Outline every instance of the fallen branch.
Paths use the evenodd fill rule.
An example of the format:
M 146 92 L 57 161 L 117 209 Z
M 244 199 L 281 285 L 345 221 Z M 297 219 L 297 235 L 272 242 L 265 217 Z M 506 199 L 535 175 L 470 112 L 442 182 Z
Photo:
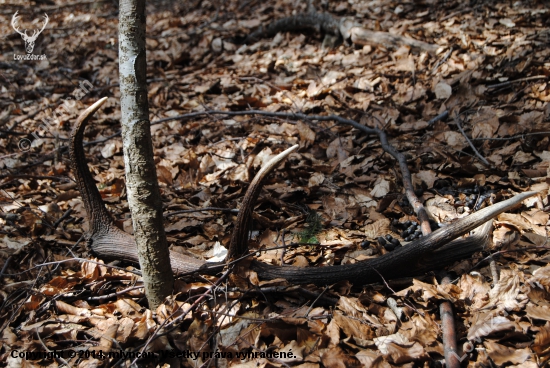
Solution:
M 459 130 L 473 151 L 475 155 L 480 161 L 480 162 L 490 169 L 491 165 L 483 156 L 482 156 L 469 138 L 466 134 L 462 126 L 461 119 L 460 121 L 460 116 L 455 116 L 454 120 Z
M 492 89 L 510 86 L 510 85 L 527 81 L 538 80 L 547 79 L 548 77 L 549 76 L 541 75 L 536 75 L 538 76 L 534 76 L 522 78 L 516 80 L 508 81 L 492 85 L 487 86 L 487 89 Z
M 445 362 L 447 368 L 460 368 L 460 364 L 457 346 L 457 333 L 452 305 L 450 301 L 442 301 L 439 307 L 441 322 L 442 336 L 444 351 Z M 451 283 L 450 278 L 446 275 L 442 281 L 441 285 L 446 285 Z
M 189 213 L 201 212 L 210 211 L 224 212 L 235 213 L 239 213 L 238 209 L 223 208 L 217 207 L 203 207 L 205 208 L 190 209 L 184 210 L 180 210 L 169 212 L 169 213 L 163 215 L 167 218 L 178 214 Z
M 546 135 L 550 135 L 550 131 L 547 131 L 543 132 L 537 132 L 520 134 L 509 137 L 489 138 L 472 138 L 472 140 L 487 140 L 500 141 L 504 141 L 518 139 L 522 139 L 529 136 Z
M 344 20 L 340 25 L 340 29 L 346 40 L 348 35 L 352 43 L 360 45 L 364 45 L 373 44 L 396 49 L 404 45 L 410 47 L 412 51 L 421 52 L 427 52 L 431 54 L 435 54 L 439 48 L 439 46 L 410 38 L 405 36 L 392 34 L 387 32 L 376 31 L 372 31 L 361 27 L 355 26 L 349 21 Z
M 249 35 L 245 41 L 245 43 L 249 43 L 261 38 L 273 37 L 280 32 L 290 32 L 304 30 L 308 29 L 322 32 L 337 36 L 340 36 L 340 22 L 330 14 L 324 13 L 310 12 L 312 13 L 303 13 L 279 19 L 273 22 L 266 27 L 261 26 Z
M 373 44 L 396 49 L 404 45 L 410 47 L 412 51 L 427 52 L 434 55 L 440 46 L 431 44 L 408 37 L 379 31 L 372 31 L 359 26 L 352 20 L 348 18 L 339 19 L 328 13 L 308 12 L 282 18 L 274 21 L 266 27 L 261 26 L 246 38 L 245 43 L 250 43 L 260 38 L 272 37 L 281 32 L 291 32 L 303 30 L 313 30 L 334 37 L 338 39 L 349 40 L 354 44 L 361 45 Z

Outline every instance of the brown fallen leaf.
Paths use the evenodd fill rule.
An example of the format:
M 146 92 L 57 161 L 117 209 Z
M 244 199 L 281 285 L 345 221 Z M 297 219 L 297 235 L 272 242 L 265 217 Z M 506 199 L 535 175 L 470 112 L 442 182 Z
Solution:
M 526 348 L 521 349 L 510 347 L 505 346 L 497 343 L 490 340 L 488 340 L 483 343 L 486 348 L 488 353 L 491 358 L 498 366 L 502 366 L 507 363 L 518 364 L 520 365 L 525 363 L 530 360 L 534 363 L 536 362 L 534 355 Z

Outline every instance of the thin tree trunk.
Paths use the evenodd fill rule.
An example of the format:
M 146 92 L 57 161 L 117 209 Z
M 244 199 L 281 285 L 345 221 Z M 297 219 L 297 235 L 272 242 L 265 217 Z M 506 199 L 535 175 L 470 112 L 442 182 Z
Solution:
M 145 0 L 120 0 L 119 29 L 119 63 L 121 102 L 122 134 L 128 202 L 132 217 L 134 233 L 137 245 L 138 255 L 147 297 L 151 309 L 156 309 L 172 291 L 174 279 L 171 271 L 168 247 L 163 225 L 162 206 L 155 167 L 148 109 L 146 77 L 146 59 L 145 36 L 146 31 Z

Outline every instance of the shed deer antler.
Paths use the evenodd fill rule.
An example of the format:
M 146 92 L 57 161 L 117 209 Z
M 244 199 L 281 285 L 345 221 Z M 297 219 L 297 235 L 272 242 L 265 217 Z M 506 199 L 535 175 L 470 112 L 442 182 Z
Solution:
M 97 257 L 120 260 L 132 263 L 138 263 L 137 248 L 134 238 L 116 227 L 111 216 L 107 210 L 86 163 L 82 141 L 85 127 L 92 116 L 108 98 L 102 98 L 83 112 L 78 119 L 71 134 L 69 149 L 70 158 L 77 185 L 81 194 L 90 225 L 87 240 L 91 250 Z M 245 196 L 241 210 L 251 216 L 254 203 L 263 184 L 264 179 L 291 153 L 297 149 L 299 145 L 294 145 L 273 158 L 258 172 Z M 177 275 L 199 272 L 206 274 L 218 273 L 223 268 L 224 264 L 207 263 L 199 259 L 188 257 L 176 252 L 170 252 L 172 270 Z M 240 219 L 245 223 L 237 226 L 238 234 L 233 241 L 240 240 L 245 241 L 249 239 L 241 234 L 248 234 L 249 222 Z M 240 249 L 242 248 L 232 244 L 229 249 Z
M 483 248 L 488 243 L 490 226 L 483 226 L 477 234 L 463 239 L 456 239 L 537 193 L 538 192 L 525 192 L 478 211 L 392 252 L 379 257 L 351 264 L 322 267 L 275 266 L 256 261 L 252 262 L 251 267 L 261 279 L 283 278 L 292 283 L 327 285 L 346 280 L 357 286 L 381 281 L 381 277 L 388 279 L 416 275 L 425 271 L 427 266 L 431 269 L 436 269 L 453 262 L 462 259 Z M 79 117 L 71 134 L 69 150 L 72 167 L 88 216 L 89 225 L 88 243 L 93 253 L 100 258 L 115 259 L 138 264 L 137 248 L 134 238 L 116 227 L 112 218 L 106 208 L 86 163 L 82 141 L 85 127 L 92 116 L 108 98 L 103 98 L 85 110 Z M 296 149 L 297 145 L 276 156 L 263 167 L 252 181 L 245 195 L 231 241 L 230 250 L 231 257 L 238 256 L 247 250 L 248 236 L 254 204 L 262 187 L 263 180 L 292 152 Z M 197 272 L 210 274 L 218 272 L 223 268 L 223 264 L 210 265 L 203 261 L 171 251 L 170 256 L 173 273 L 179 275 Z
M 16 24 L 20 18 L 17 11 L 12 18 L 11 24 L 15 31 L 20 34 L 23 39 L 25 43 L 26 53 L 32 53 L 34 48 L 35 42 L 38 36 L 45 28 L 48 23 L 49 19 L 48 15 L 46 13 L 44 19 L 45 19 L 43 27 L 39 30 L 33 30 L 32 36 L 27 36 L 26 29 L 23 33 L 18 29 Z

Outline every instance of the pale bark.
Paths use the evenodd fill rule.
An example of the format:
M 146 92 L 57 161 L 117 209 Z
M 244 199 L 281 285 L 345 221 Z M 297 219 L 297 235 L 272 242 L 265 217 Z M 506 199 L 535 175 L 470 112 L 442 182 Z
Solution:
M 119 19 L 119 61 L 121 101 L 122 134 L 128 202 L 132 217 L 134 233 L 137 245 L 138 255 L 147 297 L 151 309 L 156 309 L 172 291 L 174 279 L 171 270 L 168 247 L 163 225 L 162 206 L 155 167 L 148 109 L 146 77 L 145 18 L 145 0 L 121 0 Z
M 400 35 L 391 34 L 387 32 L 373 31 L 360 27 L 352 27 L 349 31 L 351 42 L 360 45 L 365 45 L 374 44 L 396 49 L 403 45 L 408 46 L 414 51 L 425 52 L 435 54 L 440 46 L 431 44 Z

